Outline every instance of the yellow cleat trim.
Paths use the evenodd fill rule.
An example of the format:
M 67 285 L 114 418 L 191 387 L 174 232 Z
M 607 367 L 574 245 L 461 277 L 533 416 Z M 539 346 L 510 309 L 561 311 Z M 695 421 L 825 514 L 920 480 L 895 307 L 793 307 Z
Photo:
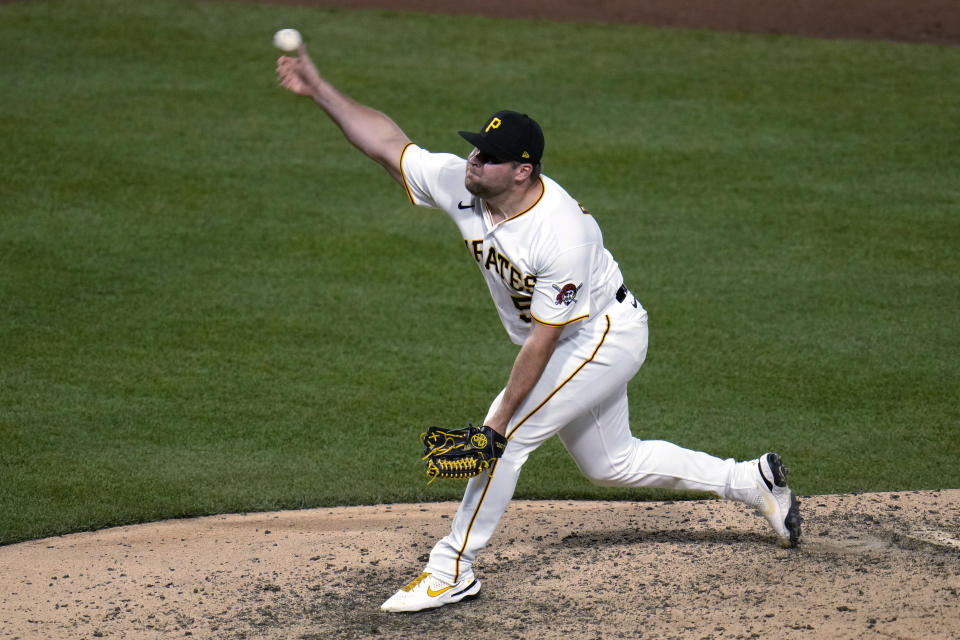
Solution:
M 427 589 L 427 595 L 430 597 L 436 597 L 441 595 L 452 588 L 456 585 L 452 585 L 441 589 L 437 591 L 433 591 L 429 586 Z
M 421 574 L 407 585 L 401 588 L 402 591 L 409 592 L 416 588 L 423 580 L 427 578 L 430 574 L 429 572 L 425 572 Z

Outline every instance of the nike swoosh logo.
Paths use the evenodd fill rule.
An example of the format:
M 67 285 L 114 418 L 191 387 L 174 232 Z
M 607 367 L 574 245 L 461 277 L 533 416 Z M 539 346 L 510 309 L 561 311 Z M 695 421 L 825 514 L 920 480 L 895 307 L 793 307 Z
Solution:
M 767 487 L 772 493 L 773 490 L 773 483 L 769 480 L 768 480 L 763 472 L 762 466 L 758 462 L 758 469 L 762 479 Z
M 429 586 L 427 590 L 427 595 L 430 597 L 436 597 L 441 595 L 447 591 L 453 588 L 454 584 L 450 586 L 446 587 L 437 591 L 432 590 Z
M 458 209 L 472 209 L 473 207 L 472 201 L 470 204 L 464 205 L 462 201 L 461 200 L 458 204 Z

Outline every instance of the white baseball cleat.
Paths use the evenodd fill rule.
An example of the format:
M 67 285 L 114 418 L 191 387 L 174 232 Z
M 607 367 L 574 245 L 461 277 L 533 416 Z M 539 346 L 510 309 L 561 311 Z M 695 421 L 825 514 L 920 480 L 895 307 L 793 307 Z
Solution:
M 465 578 L 454 584 L 446 582 L 428 572 L 424 572 L 411 582 L 398 591 L 381 605 L 381 610 L 388 612 L 412 612 L 439 607 L 473 597 L 480 591 L 481 583 L 472 576 Z
M 785 547 L 795 547 L 800 540 L 802 519 L 799 510 L 799 501 L 788 486 L 786 481 L 787 471 L 778 453 L 767 453 L 758 459 L 758 491 L 752 503 L 758 512 L 766 518 L 780 539 L 781 544 Z

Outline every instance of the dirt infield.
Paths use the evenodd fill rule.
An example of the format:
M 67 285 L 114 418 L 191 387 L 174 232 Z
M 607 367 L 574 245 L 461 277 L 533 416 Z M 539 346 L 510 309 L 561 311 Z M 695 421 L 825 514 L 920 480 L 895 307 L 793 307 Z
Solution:
M 799 549 L 779 548 L 765 521 L 738 504 L 711 500 L 676 502 L 514 502 L 476 568 L 484 587 L 476 600 L 418 614 L 382 614 L 378 605 L 419 571 L 435 539 L 444 534 L 457 504 L 372 506 L 213 517 L 118 528 L 0 547 L 0 637 L 13 639 L 88 638 L 404 638 L 699 638 L 960 638 L 960 490 L 820 496 L 803 498 L 805 534 Z

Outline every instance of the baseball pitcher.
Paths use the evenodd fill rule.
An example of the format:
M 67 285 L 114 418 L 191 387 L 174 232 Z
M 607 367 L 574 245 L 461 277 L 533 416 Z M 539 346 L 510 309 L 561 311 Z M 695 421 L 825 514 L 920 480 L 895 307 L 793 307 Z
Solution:
M 597 221 L 557 183 L 540 172 L 545 140 L 539 125 L 526 114 L 505 110 L 491 115 L 478 130 L 458 132 L 472 147 L 466 158 L 447 153 L 433 153 L 413 143 L 387 115 L 350 99 L 322 78 L 301 44 L 296 55 L 280 57 L 277 68 L 281 86 L 318 104 L 359 150 L 384 167 L 413 204 L 443 210 L 451 217 L 488 288 L 508 337 L 521 347 L 503 389 L 491 404 L 481 428 L 471 427 L 462 434 L 435 428 L 423 436 L 429 476 L 470 477 L 449 534 L 437 542 L 420 574 L 381 605 L 385 612 L 417 611 L 454 603 L 476 595 L 482 587 L 472 568 L 479 551 L 486 545 L 511 500 L 521 468 L 529 455 L 550 436 L 557 435 L 584 475 L 598 485 L 661 488 L 710 492 L 724 499 L 742 501 L 766 518 L 783 546 L 797 545 L 800 535 L 799 503 L 786 483 L 786 469 L 776 452 L 740 462 L 682 448 L 669 442 L 634 438 L 629 428 L 627 385 L 645 360 L 648 342 L 648 314 L 624 280 L 616 260 L 605 247 Z

